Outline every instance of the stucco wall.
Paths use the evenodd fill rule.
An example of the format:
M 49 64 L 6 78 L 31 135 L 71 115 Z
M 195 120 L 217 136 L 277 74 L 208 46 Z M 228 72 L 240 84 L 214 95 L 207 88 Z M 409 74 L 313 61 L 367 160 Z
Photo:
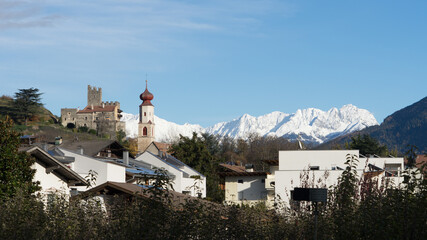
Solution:
M 267 192 L 265 188 L 265 176 L 240 176 L 236 177 L 225 177 L 225 202 L 231 202 L 254 201 L 265 200 L 267 196 Z M 241 180 L 244 182 L 239 183 L 239 180 Z
M 355 155 L 356 159 L 355 164 L 357 164 L 357 172 L 359 179 L 362 175 L 366 167 L 369 163 L 383 169 L 388 164 L 398 164 L 403 168 L 403 158 L 359 158 L 359 150 L 325 150 L 317 151 L 307 150 L 305 151 L 279 151 L 279 170 L 275 171 L 275 192 L 276 202 L 280 202 L 289 203 L 290 195 L 290 191 L 297 187 L 324 187 L 328 188 L 333 185 L 337 184 L 338 179 L 347 165 L 345 164 L 347 154 Z M 392 178 L 396 184 L 402 182 L 400 177 Z M 319 170 L 309 170 L 313 166 L 319 167 Z
M 136 160 L 144 162 L 154 167 L 159 168 L 163 168 L 176 177 L 173 180 L 173 187 L 175 191 L 182 193 L 185 191 L 190 191 L 192 196 L 196 197 L 198 196 L 197 192 L 200 190 L 202 194 L 202 197 L 206 197 L 206 178 L 200 175 L 195 171 L 187 166 L 181 168 L 177 168 L 161 160 L 156 156 L 149 152 L 145 152 L 138 156 Z M 200 179 L 190 178 L 195 175 L 200 176 Z M 196 188 L 193 186 L 196 184 Z
M 65 194 L 69 195 L 70 193 L 70 189 L 66 183 L 60 178 L 53 173 L 46 173 L 46 169 L 43 166 L 36 162 L 31 167 L 31 168 L 36 170 L 34 177 L 34 181 L 39 181 L 40 183 L 41 190 L 39 192 L 43 194 L 49 194 L 47 193 L 58 191 Z
M 95 184 L 90 187 L 94 187 L 104 183 L 107 181 L 122 182 L 126 182 L 126 167 L 122 166 L 112 163 L 104 162 L 100 160 L 83 155 L 72 152 L 64 149 L 60 150 L 67 156 L 75 157 L 75 161 L 73 165 L 73 170 L 85 179 L 88 175 L 90 170 L 97 172 Z M 77 187 L 78 190 L 86 190 L 86 187 Z

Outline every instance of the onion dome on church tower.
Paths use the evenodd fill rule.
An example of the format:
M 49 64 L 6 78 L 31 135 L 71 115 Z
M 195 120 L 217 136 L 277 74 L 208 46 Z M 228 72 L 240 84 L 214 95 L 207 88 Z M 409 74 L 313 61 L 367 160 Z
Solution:
M 143 101 L 142 105 L 152 105 L 151 103 L 151 99 L 152 101 L 154 97 L 153 94 L 148 91 L 147 80 L 146 83 L 146 88 L 144 92 L 140 95 L 140 99 Z

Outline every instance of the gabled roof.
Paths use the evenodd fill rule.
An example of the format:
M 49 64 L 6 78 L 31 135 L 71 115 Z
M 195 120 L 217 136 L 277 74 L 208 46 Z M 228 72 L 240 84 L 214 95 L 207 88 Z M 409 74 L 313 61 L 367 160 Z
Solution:
M 79 111 L 77 111 L 77 114 L 82 113 L 102 112 L 113 112 L 116 106 L 114 105 L 105 105 L 104 107 L 100 106 L 93 106 L 93 109 L 91 106 L 87 106 L 83 109 Z
M 158 150 L 166 153 L 172 145 L 172 144 L 157 142 L 153 142 L 151 143 L 155 145 Z
M 104 183 L 86 191 L 82 193 L 72 197 L 72 199 L 80 199 L 103 194 L 108 195 L 120 195 L 137 196 L 147 198 L 151 195 L 143 190 L 146 189 L 150 186 L 138 185 L 130 183 L 125 183 L 113 182 L 109 181 Z M 168 190 L 172 197 L 173 205 L 177 206 L 186 202 L 186 200 L 191 199 L 202 201 L 207 203 L 211 203 L 210 202 L 187 195 L 173 191 Z
M 205 177 L 205 176 L 187 165 L 174 157 L 168 154 L 163 158 L 156 155 L 148 151 L 144 151 L 146 152 L 141 153 L 138 157 L 144 154 L 145 153 L 149 154 L 154 157 L 172 167 L 179 171 L 184 172 L 181 168 L 181 167 L 185 166 L 191 169 L 198 174 L 203 177 Z M 136 161 L 138 161 L 137 159 Z
M 153 176 L 158 175 L 154 170 L 150 169 L 142 168 L 143 167 L 139 167 L 137 168 L 126 168 L 126 174 L 132 175 L 149 175 Z
M 83 152 L 85 155 L 92 156 L 96 156 L 96 154 L 100 152 L 104 149 L 108 147 L 112 147 L 119 150 L 120 149 L 124 150 L 125 149 L 121 144 L 116 141 L 112 140 L 108 140 L 101 139 L 97 140 L 93 140 L 77 141 L 72 142 L 72 141 L 61 144 L 61 148 L 72 151 L 76 151 L 80 149 L 81 148 L 83 148 Z
M 25 149 L 20 149 L 20 151 L 24 151 L 28 153 L 32 156 L 35 157 L 37 162 L 47 169 L 45 171 L 49 171 L 54 174 L 60 178 L 69 185 L 74 186 L 87 186 L 87 181 L 78 174 L 64 165 L 49 154 L 47 152 L 36 146 L 33 146 Z
M 233 165 L 229 164 L 222 163 L 220 164 L 219 165 L 229 171 L 234 172 L 246 172 L 246 170 L 244 166 Z

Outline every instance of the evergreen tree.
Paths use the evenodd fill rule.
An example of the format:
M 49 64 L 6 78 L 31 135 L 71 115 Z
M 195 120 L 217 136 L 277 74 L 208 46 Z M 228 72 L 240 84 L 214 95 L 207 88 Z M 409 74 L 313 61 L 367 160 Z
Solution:
M 388 150 L 386 146 L 379 143 L 377 139 L 374 138 L 367 134 L 363 134 L 365 135 L 359 135 L 355 137 L 351 137 L 351 141 L 350 144 L 346 144 L 346 148 L 349 149 L 355 149 L 359 150 L 359 153 L 364 155 L 375 154 L 379 156 L 385 156 L 388 154 Z
M 0 120 L 0 199 L 13 196 L 15 195 L 17 191 L 21 191 L 25 194 L 30 194 L 39 189 L 38 184 L 32 181 L 34 176 L 35 170 L 31 169 L 31 165 L 36 161 L 24 152 L 17 152 L 20 145 L 20 137 L 18 133 L 13 130 L 13 122 L 7 116 L 5 120 Z
M 28 118 L 35 114 L 36 114 L 39 109 L 43 104 L 40 102 L 42 93 L 39 93 L 39 89 L 35 88 L 31 88 L 27 89 L 19 89 L 19 91 L 15 93 L 14 105 L 15 107 L 24 118 L 25 120 L 25 125 L 27 125 Z
M 220 202 L 223 200 L 224 196 L 223 192 L 219 188 L 219 182 L 220 180 L 217 171 L 220 157 L 214 154 L 219 151 L 217 147 L 219 145 L 215 137 L 206 134 L 201 137 L 197 137 L 197 133 L 193 132 L 193 136 L 191 138 L 180 135 L 180 141 L 172 146 L 170 151 L 171 151 L 173 156 L 182 161 L 202 174 L 206 176 L 207 198 Z

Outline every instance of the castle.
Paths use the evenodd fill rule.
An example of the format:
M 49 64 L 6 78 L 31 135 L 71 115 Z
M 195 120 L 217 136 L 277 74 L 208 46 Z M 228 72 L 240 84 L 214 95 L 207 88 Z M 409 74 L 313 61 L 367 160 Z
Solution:
M 80 110 L 76 108 L 61 108 L 61 121 L 63 126 L 67 126 L 72 123 L 76 128 L 82 127 L 86 127 L 89 129 L 95 129 L 98 135 L 108 134 L 111 138 L 115 138 L 117 131 L 125 130 L 125 123 L 120 121 L 122 109 L 120 111 L 120 103 L 116 101 L 104 102 L 102 100 L 102 89 L 88 85 L 87 105 L 84 109 Z

